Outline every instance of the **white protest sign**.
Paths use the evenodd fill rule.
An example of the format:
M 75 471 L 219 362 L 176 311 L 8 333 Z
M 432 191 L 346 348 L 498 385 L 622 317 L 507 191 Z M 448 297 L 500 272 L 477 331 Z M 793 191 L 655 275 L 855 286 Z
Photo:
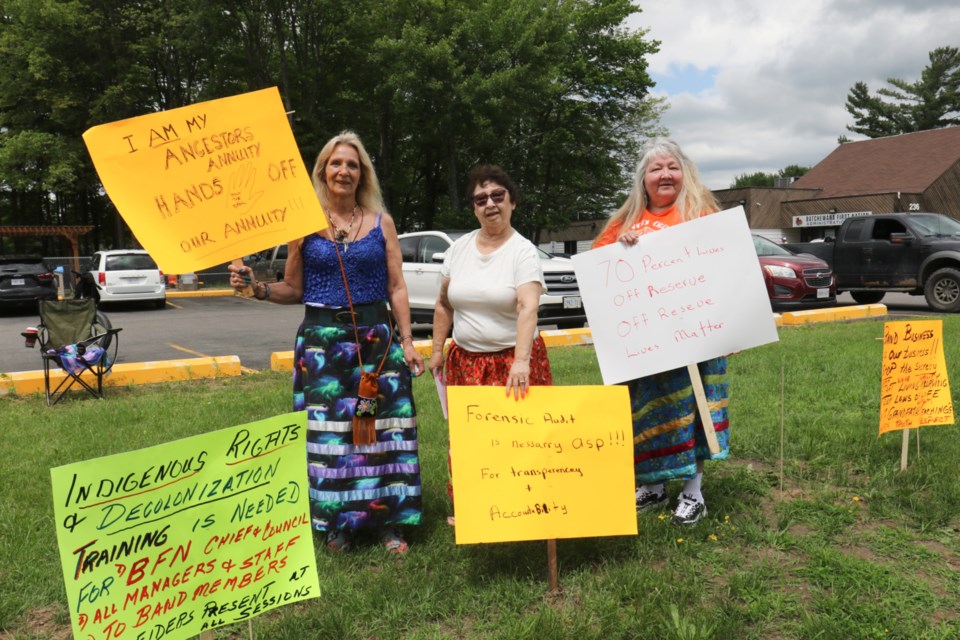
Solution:
M 779 340 L 761 270 L 742 207 L 738 207 L 642 236 L 634 247 L 619 242 L 572 257 L 604 384 L 613 384 L 676 368 Z

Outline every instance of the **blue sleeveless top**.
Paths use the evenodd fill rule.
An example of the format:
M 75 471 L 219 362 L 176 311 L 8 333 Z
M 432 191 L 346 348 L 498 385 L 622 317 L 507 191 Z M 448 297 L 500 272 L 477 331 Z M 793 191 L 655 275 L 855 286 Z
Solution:
M 350 294 L 355 305 L 387 299 L 387 274 L 385 241 L 380 224 L 381 217 L 378 213 L 374 227 L 366 236 L 354 242 L 349 243 L 345 249 L 343 244 L 338 243 L 340 252 L 350 289 Z M 308 304 L 337 307 L 349 307 L 334 242 L 315 233 L 305 238 L 302 247 L 304 275 L 304 287 L 303 302 Z

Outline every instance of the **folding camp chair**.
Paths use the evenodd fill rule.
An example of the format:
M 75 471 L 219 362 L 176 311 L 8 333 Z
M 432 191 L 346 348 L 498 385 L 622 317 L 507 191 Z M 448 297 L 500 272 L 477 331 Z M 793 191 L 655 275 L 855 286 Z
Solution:
M 96 299 L 77 299 L 39 301 L 40 323 L 38 327 L 38 336 L 44 368 L 44 377 L 47 405 L 56 404 L 67 390 L 78 384 L 99 399 L 103 399 L 103 377 L 111 369 L 117 354 L 119 341 L 118 334 L 120 330 L 105 326 L 106 322 L 97 318 Z M 51 372 L 53 368 L 62 370 L 66 375 L 51 392 Z

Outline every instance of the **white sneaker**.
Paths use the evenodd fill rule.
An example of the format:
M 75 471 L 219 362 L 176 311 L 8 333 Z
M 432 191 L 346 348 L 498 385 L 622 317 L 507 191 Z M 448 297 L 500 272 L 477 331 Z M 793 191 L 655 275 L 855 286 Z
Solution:
M 676 510 L 671 518 L 671 522 L 680 525 L 692 525 L 698 522 L 701 518 L 707 514 L 707 509 L 704 502 L 688 494 L 681 494 Z
M 667 501 L 667 495 L 665 491 L 658 493 L 647 489 L 641 486 L 636 491 L 636 510 L 638 512 L 661 505 Z

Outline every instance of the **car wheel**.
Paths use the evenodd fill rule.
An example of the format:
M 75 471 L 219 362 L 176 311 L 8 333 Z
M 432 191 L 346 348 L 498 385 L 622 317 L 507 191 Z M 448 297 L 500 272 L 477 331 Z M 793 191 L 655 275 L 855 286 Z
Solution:
M 885 297 L 885 292 L 881 291 L 856 291 L 851 293 L 852 298 L 859 304 L 873 304 L 878 303 Z
M 161 309 L 161 310 L 166 308 L 166 298 L 155 301 L 155 305 L 157 309 Z
M 925 298 L 930 307 L 937 311 L 952 313 L 960 311 L 960 271 L 953 268 L 944 268 L 936 271 L 930 276 L 924 286 Z

